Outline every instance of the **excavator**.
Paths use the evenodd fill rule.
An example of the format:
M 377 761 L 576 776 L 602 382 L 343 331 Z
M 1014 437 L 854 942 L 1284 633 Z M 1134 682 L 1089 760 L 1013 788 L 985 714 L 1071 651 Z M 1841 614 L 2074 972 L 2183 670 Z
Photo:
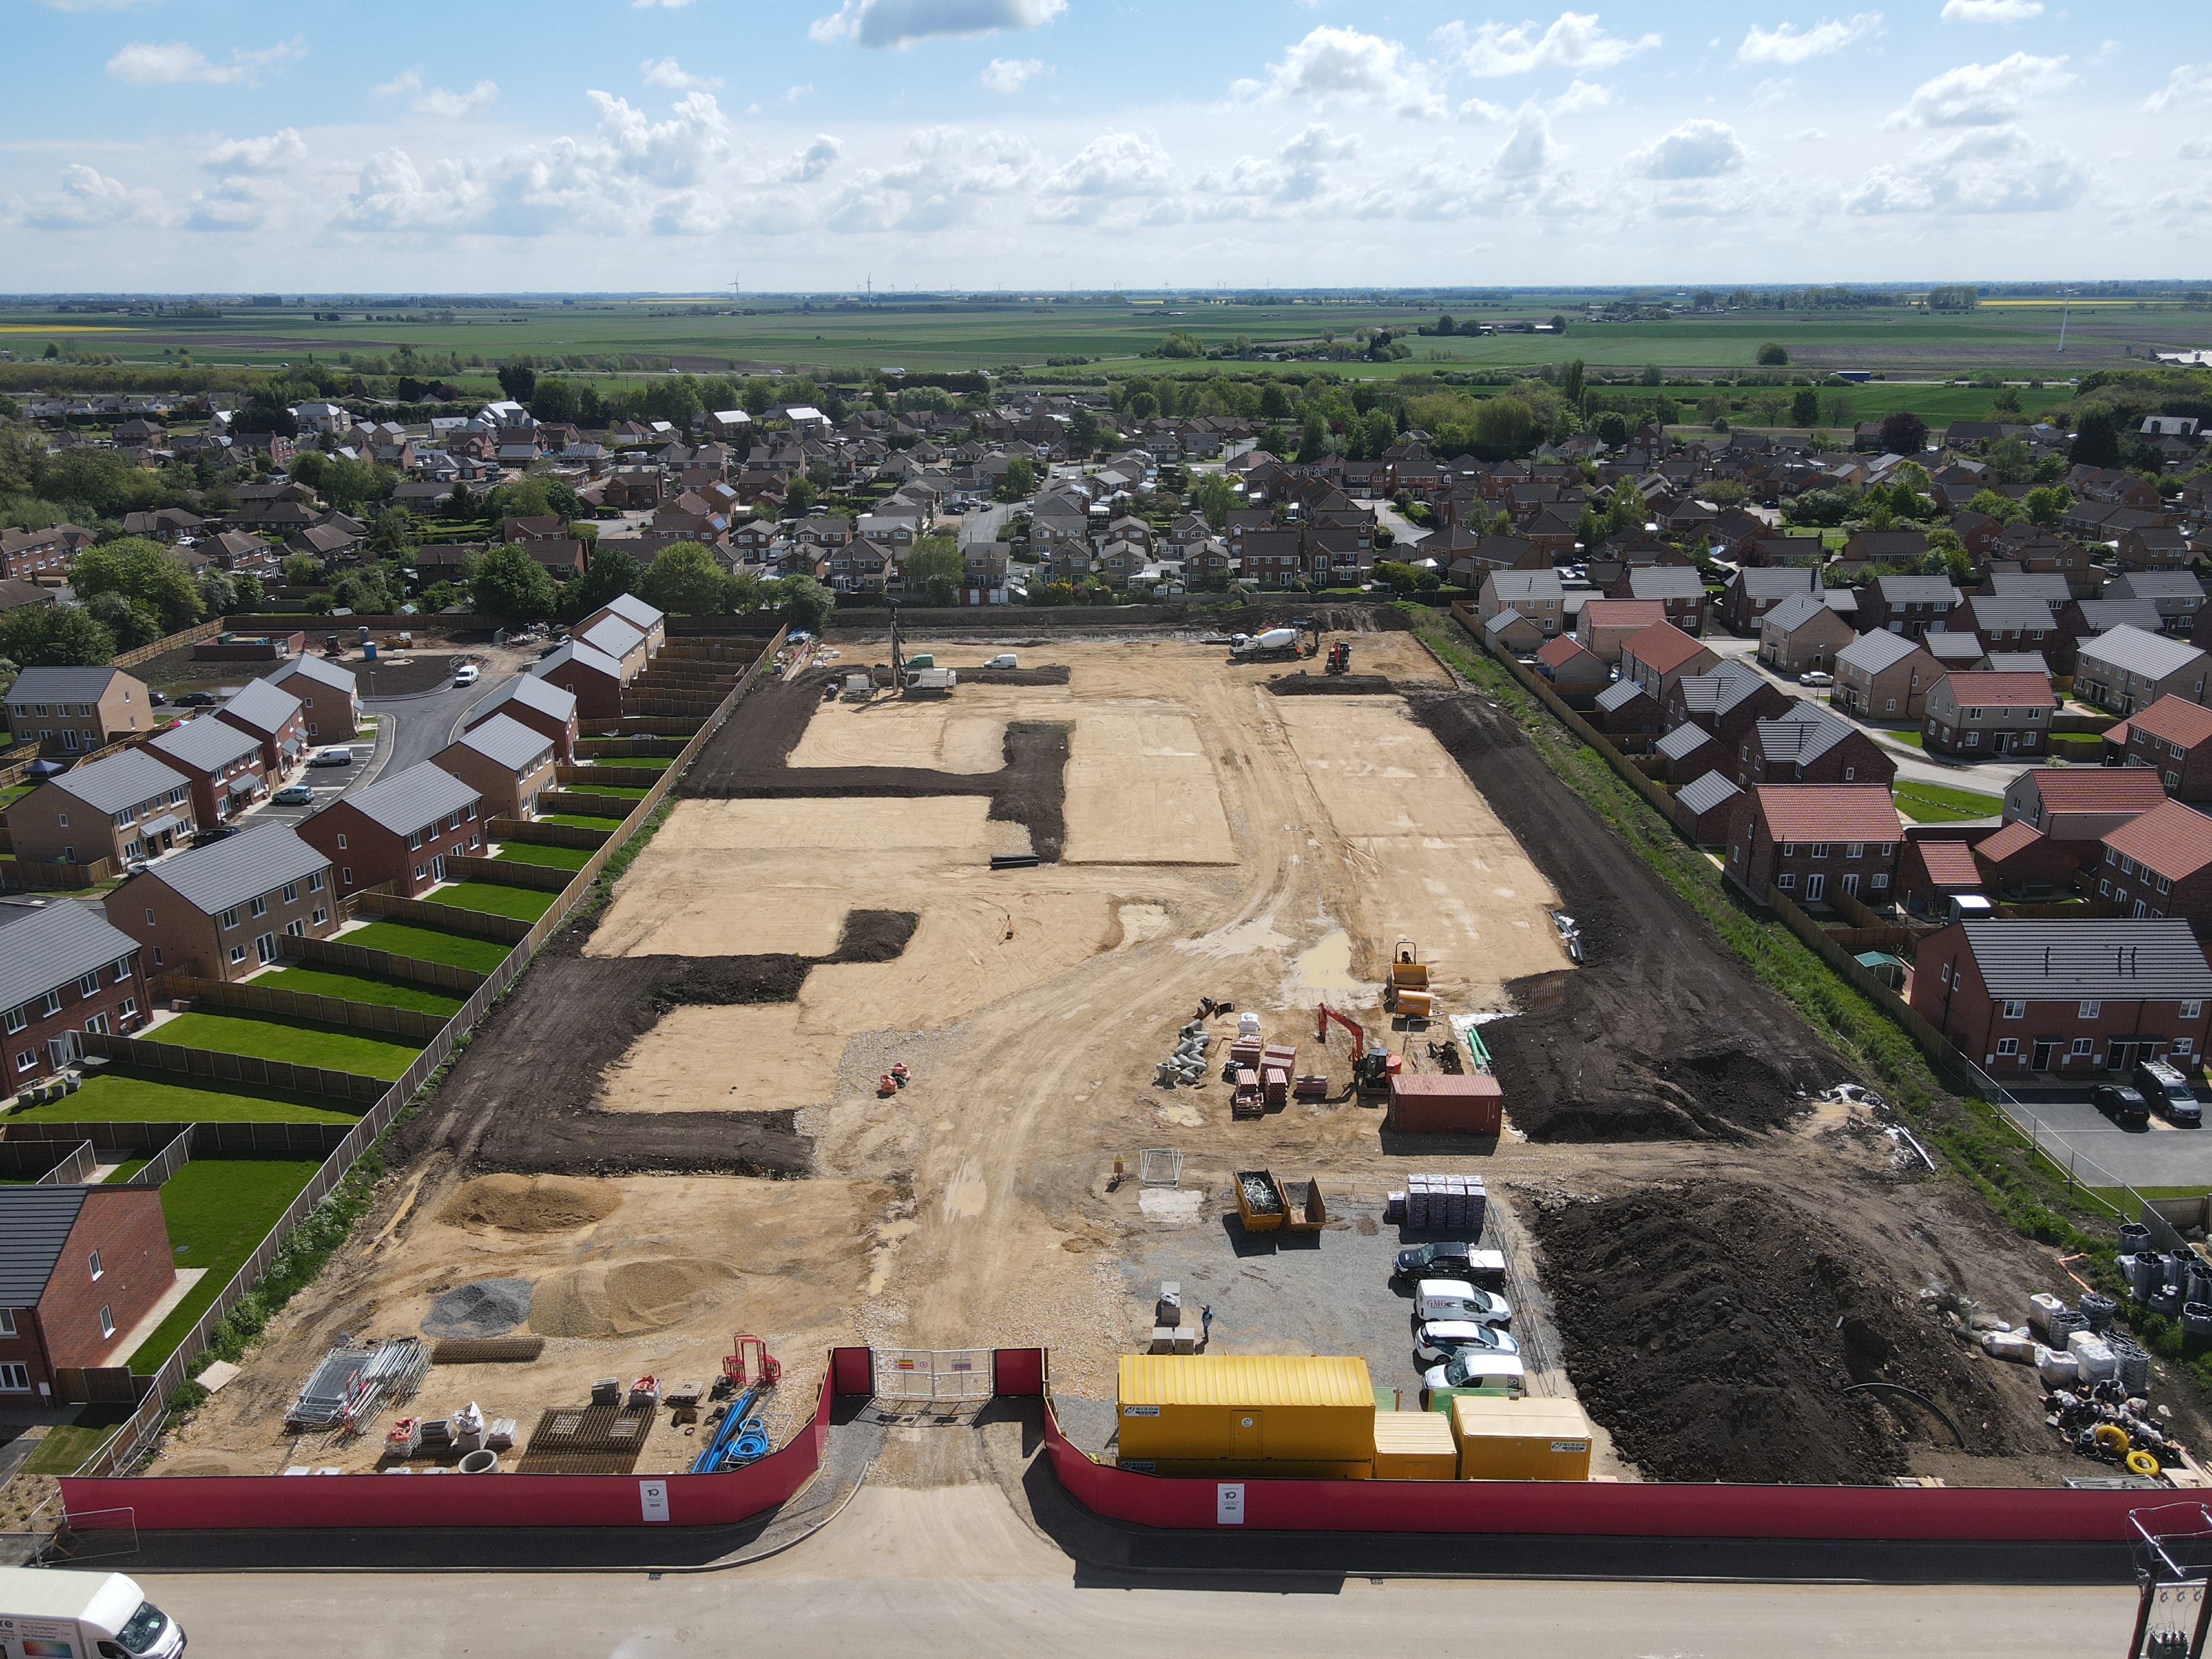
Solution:
M 1382 1000 L 1385 1009 L 1407 1018 L 1428 1019 L 1433 1010 L 1428 966 L 1419 960 L 1418 948 L 1411 938 L 1400 938 L 1393 950 L 1389 976 L 1384 987 Z
M 1325 665 L 1325 672 L 1332 675 L 1349 672 L 1351 660 L 1351 648 L 1349 641 L 1340 639 L 1333 642 L 1329 647 Z
M 1316 1008 L 1316 1041 L 1325 1047 L 1328 1023 L 1333 1020 L 1350 1033 L 1353 1046 L 1353 1081 L 1356 1092 L 1363 1097 L 1379 1096 L 1389 1092 L 1391 1075 L 1401 1068 L 1401 1059 L 1379 1042 L 1370 1042 L 1362 1025 L 1322 1002 Z

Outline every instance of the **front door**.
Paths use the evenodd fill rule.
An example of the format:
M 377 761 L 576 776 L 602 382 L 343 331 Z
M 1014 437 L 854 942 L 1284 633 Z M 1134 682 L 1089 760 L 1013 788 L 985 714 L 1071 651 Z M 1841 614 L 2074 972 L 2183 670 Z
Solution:
M 2057 1045 L 2057 1039 L 2040 1038 L 2033 1041 L 2032 1056 L 2032 1070 L 2038 1072 L 2046 1072 L 2051 1069 L 2053 1055 Z
M 2116 1073 L 2124 1073 L 2132 1067 L 2139 1049 L 2148 1046 L 2134 1042 L 2114 1041 L 2110 1044 L 2106 1069 Z
M 1232 1455 L 1239 1459 L 1257 1458 L 1264 1455 L 1264 1413 L 1256 1408 L 1237 1412 L 1234 1421 L 1232 1437 Z

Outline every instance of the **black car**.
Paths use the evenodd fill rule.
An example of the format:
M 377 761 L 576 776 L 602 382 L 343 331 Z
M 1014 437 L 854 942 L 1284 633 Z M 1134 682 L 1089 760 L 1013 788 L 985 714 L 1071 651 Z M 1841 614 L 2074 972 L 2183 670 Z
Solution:
M 240 829 L 233 826 L 214 826 L 199 830 L 191 837 L 191 845 L 195 848 L 210 845 L 240 834 Z
M 2142 1129 L 2148 1127 L 2148 1106 L 2142 1095 L 2135 1089 L 2119 1085 L 2106 1085 L 2098 1086 L 2094 1092 L 2093 1102 L 2099 1110 L 2124 1129 Z
M 1396 1255 L 1393 1279 L 1406 1280 L 1426 1278 L 1467 1278 L 1474 1246 L 1466 1243 L 1431 1243 L 1401 1249 Z
M 174 700 L 179 707 L 210 707 L 221 701 L 214 693 L 198 691 L 181 695 Z

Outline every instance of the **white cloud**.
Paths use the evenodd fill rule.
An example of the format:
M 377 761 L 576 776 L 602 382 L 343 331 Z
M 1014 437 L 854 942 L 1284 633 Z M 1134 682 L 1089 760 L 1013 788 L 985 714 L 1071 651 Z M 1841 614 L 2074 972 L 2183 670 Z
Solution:
M 1588 82 L 1577 77 L 1565 91 L 1549 103 L 1548 111 L 1553 116 L 1571 116 L 1586 113 L 1607 106 L 1613 100 L 1610 90 L 1602 84 Z
M 273 173 L 285 171 L 305 159 L 308 152 L 306 143 L 297 131 L 289 127 L 266 137 L 223 141 L 212 147 L 202 158 L 202 166 L 211 171 L 229 173 Z
M 1437 43 L 1457 59 L 1468 73 L 1480 76 L 1503 76 L 1546 70 L 1609 67 L 1661 44 L 1660 36 L 1650 33 L 1632 40 L 1607 33 L 1601 26 L 1598 15 L 1564 11 L 1540 36 L 1534 33 L 1536 25 L 1526 22 L 1510 28 L 1488 21 L 1470 31 L 1463 23 L 1453 22 L 1437 31 Z
M 1158 192 L 1171 185 L 1174 174 L 1170 157 L 1144 137 L 1132 133 L 1109 131 L 1093 140 L 1043 181 L 1042 191 L 1049 196 L 1122 197 Z
M 489 79 L 479 80 L 468 93 L 457 93 L 441 87 L 424 87 L 420 69 L 404 70 L 390 82 L 371 88 L 374 96 L 408 96 L 415 112 L 446 118 L 459 118 L 477 113 L 496 100 L 499 88 Z
M 836 137 L 818 133 L 807 146 L 791 159 L 775 175 L 780 183 L 813 183 L 825 175 L 841 156 L 843 147 Z
M 303 38 L 255 52 L 236 47 L 228 64 L 211 62 L 199 49 L 184 42 L 165 43 L 134 42 L 125 46 L 105 64 L 108 75 L 135 86 L 189 83 L 230 84 L 251 82 L 263 67 L 307 54 Z
M 696 89 L 718 90 L 725 84 L 722 77 L 698 76 L 684 70 L 677 58 L 672 56 L 656 61 L 648 58 L 641 63 L 641 70 L 645 85 L 684 92 Z
M 2077 159 L 2061 148 L 2034 143 L 2019 127 L 2005 125 L 1957 133 L 1922 146 L 1907 155 L 1900 165 L 1876 167 L 1844 198 L 1846 212 L 1864 215 L 1923 212 L 1990 214 L 2052 211 L 2069 207 L 2083 198 L 2091 179 Z
M 2196 161 L 2212 160 L 2212 137 L 2200 137 L 2185 142 L 2178 148 L 2177 154 L 2180 159 Z
M 1816 127 L 1808 127 L 1785 136 L 1784 143 L 1825 143 L 1828 136 L 1825 130 Z
M 1538 110 L 1523 111 L 1515 131 L 1492 157 L 1491 169 L 1499 179 L 1523 181 L 1539 177 L 1553 163 L 1559 152 L 1551 137 L 1547 118 Z
M 653 9 L 657 6 L 668 9 L 680 9 L 691 3 L 691 0 L 631 0 L 631 9 Z
M 1015 59 L 993 58 L 977 78 L 987 89 L 1004 94 L 1017 93 L 1029 80 L 1050 72 L 1048 66 L 1037 58 Z
M 1376 104 L 1407 118 L 1431 118 L 1445 113 L 1444 98 L 1431 84 L 1425 65 L 1401 43 L 1348 27 L 1326 26 L 1316 28 L 1286 52 L 1281 62 L 1269 65 L 1267 82 L 1240 81 L 1234 89 L 1239 94 L 1322 103 L 1354 102 Z
M 866 47 L 902 49 L 927 40 L 941 37 L 984 35 L 1004 30 L 1028 30 L 1048 23 L 1066 11 L 1066 0 L 844 0 L 837 12 L 817 19 L 808 27 L 810 38 L 825 44 L 848 42 Z
M 1786 100 L 1795 90 L 1796 84 L 1795 77 L 1786 76 L 1762 80 L 1754 89 L 1750 106 L 1754 108 L 1769 106 Z
M 1738 64 L 1770 63 L 1792 66 L 1815 57 L 1832 54 L 1882 33 L 1882 15 L 1878 12 L 1856 14 L 1846 20 L 1825 20 L 1803 31 L 1785 21 L 1771 31 L 1751 26 L 1735 58 Z
M 1626 162 L 1632 170 L 1645 178 L 1664 180 L 1708 179 L 1742 168 L 1747 152 L 1732 127 L 1703 118 L 1690 119 L 1629 155 Z
M 2145 112 L 2157 114 L 2165 112 L 2169 107 L 2212 101 L 2212 63 L 2201 66 L 2185 64 L 2175 67 L 2166 85 L 2147 99 L 2142 106 Z
M 811 82 L 793 85 L 787 88 L 782 95 L 781 102 L 787 106 L 794 104 L 803 98 L 812 94 L 816 88 Z
M 87 165 L 71 164 L 64 167 L 59 190 L 21 205 L 22 222 L 36 229 L 78 230 L 161 222 L 164 216 L 159 192 L 133 189 Z
M 2032 98 L 2045 96 L 2069 85 L 2075 77 L 2063 70 L 2067 58 L 2016 53 L 1991 64 L 1964 64 L 1920 84 L 1904 108 L 1890 116 L 1887 125 L 1940 127 L 1995 125 L 2011 121 L 2022 113 Z
M 611 149 L 613 167 L 671 187 L 694 185 L 710 165 L 726 160 L 730 149 L 731 129 L 711 93 L 694 92 L 676 104 L 670 120 L 656 124 L 625 100 L 593 89 L 586 95 L 598 112 L 601 139 Z
M 2007 24 L 2031 20 L 2042 15 L 2045 8 L 2040 0 L 1947 0 L 1942 13 L 1942 21 L 1978 24 Z
M 242 233 L 263 229 L 291 199 L 291 191 L 270 181 L 242 175 L 226 176 L 208 190 L 194 191 L 186 204 L 183 228 L 195 231 L 217 233 Z

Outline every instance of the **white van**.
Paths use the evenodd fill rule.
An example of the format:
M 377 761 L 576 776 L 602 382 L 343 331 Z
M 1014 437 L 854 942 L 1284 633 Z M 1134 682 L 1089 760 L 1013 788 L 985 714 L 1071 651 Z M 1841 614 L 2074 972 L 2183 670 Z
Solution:
M 0 1659 L 170 1659 L 184 1652 L 187 1641 L 180 1626 L 146 1600 L 134 1581 L 123 1574 L 18 1567 L 0 1568 Z
M 1018 666 L 1017 653 L 1003 653 L 991 658 L 983 665 L 988 670 L 1014 670 Z
M 1504 1297 L 1462 1279 L 1422 1279 L 1418 1282 L 1412 1319 L 1415 1327 L 1436 1321 L 1461 1321 L 1486 1324 L 1504 1325 L 1511 1323 L 1511 1309 Z

